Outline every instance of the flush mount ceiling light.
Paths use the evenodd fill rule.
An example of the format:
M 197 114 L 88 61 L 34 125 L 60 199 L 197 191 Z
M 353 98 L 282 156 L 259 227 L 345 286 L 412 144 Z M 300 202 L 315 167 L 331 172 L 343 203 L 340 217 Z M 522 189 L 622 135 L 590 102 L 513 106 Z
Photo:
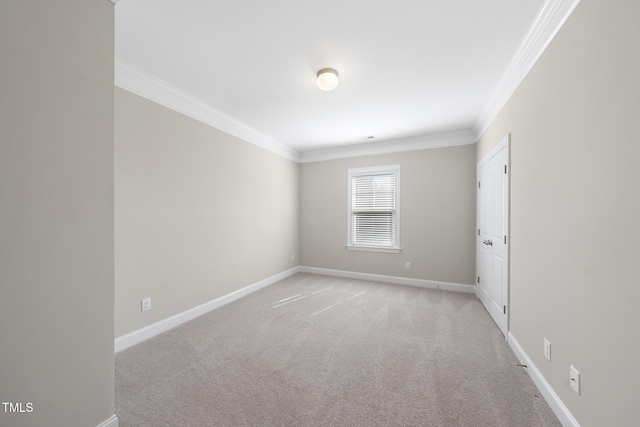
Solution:
M 324 91 L 329 91 L 335 89 L 339 83 L 338 74 L 336 70 L 331 68 L 324 68 L 317 72 L 317 84 L 320 89 Z

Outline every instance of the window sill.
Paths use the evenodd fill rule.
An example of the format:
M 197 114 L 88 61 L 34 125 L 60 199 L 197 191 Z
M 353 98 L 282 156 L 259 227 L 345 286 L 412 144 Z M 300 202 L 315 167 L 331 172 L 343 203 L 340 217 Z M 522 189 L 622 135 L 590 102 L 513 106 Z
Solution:
M 400 253 L 401 249 L 400 247 L 381 247 L 367 246 L 347 245 L 347 250 L 360 251 L 376 252 L 389 253 Z

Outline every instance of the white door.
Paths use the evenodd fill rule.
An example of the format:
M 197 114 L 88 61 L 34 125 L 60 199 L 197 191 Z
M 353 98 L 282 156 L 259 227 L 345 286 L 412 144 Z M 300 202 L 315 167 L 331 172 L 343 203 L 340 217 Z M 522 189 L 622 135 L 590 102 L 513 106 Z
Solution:
M 477 247 L 478 260 L 477 264 L 478 296 L 506 338 L 508 330 L 508 251 L 509 177 L 509 135 L 507 135 L 493 151 L 478 163 L 478 224 Z

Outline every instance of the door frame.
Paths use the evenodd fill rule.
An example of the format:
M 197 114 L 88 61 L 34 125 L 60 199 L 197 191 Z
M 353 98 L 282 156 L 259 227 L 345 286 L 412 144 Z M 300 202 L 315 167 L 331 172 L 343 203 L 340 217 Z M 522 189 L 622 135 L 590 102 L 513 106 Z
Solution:
M 477 163 L 476 170 L 476 234 L 475 238 L 476 260 L 476 277 L 480 278 L 480 260 L 479 239 L 478 239 L 481 221 L 480 214 L 480 168 L 499 153 L 502 149 L 506 149 L 506 162 L 507 166 L 506 189 L 506 208 L 504 213 L 505 217 L 504 220 L 506 227 L 506 258 L 505 262 L 507 271 L 503 290 L 506 302 L 506 332 L 504 330 L 505 340 L 508 340 L 508 333 L 510 330 L 510 253 L 511 244 L 510 223 L 511 198 L 510 196 L 511 166 L 511 134 L 508 133 L 496 144 L 491 151 L 487 154 Z M 480 292 L 479 279 L 476 284 L 476 297 L 480 300 Z

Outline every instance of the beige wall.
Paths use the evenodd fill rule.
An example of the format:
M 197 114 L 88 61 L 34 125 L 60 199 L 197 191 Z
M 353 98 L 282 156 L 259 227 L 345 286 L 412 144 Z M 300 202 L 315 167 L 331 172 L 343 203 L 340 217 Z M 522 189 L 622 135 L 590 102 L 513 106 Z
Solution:
M 583 427 L 637 425 L 638 384 L 640 380 L 638 330 L 640 323 L 638 272 L 640 232 L 640 178 L 637 116 L 640 111 L 640 28 L 636 19 L 640 14 L 640 3 L 620 0 L 610 2 L 583 0 L 531 72 L 479 142 L 478 160 L 507 132 L 512 133 L 511 266 L 511 331 L 556 392 Z M 581 373 L 582 395 L 578 396 L 569 388 L 569 364 L 574 365 Z M 552 362 L 543 358 L 543 337 L 552 342 Z
M 473 285 L 475 273 L 474 231 L 475 227 L 475 145 L 462 146 L 301 164 L 301 265 L 323 268 Z M 347 234 L 347 171 L 351 168 L 401 164 L 401 250 L 400 254 L 351 251 L 346 249 Z M 411 270 L 405 270 L 405 262 L 411 262 Z
M 116 291 L 115 315 L 116 336 L 120 336 L 232 292 L 298 265 L 298 164 L 126 91 L 116 87 L 115 108 L 115 239 Z M 145 297 L 152 297 L 152 310 L 141 313 L 140 302 Z
M 114 414 L 113 268 L 113 70 L 114 6 L 110 1 L 63 0 L 53 2 L 31 1 L 0 1 L 0 401 L 34 405 L 31 413 L 9 414 L 0 405 L 0 426 L 97 426 Z

